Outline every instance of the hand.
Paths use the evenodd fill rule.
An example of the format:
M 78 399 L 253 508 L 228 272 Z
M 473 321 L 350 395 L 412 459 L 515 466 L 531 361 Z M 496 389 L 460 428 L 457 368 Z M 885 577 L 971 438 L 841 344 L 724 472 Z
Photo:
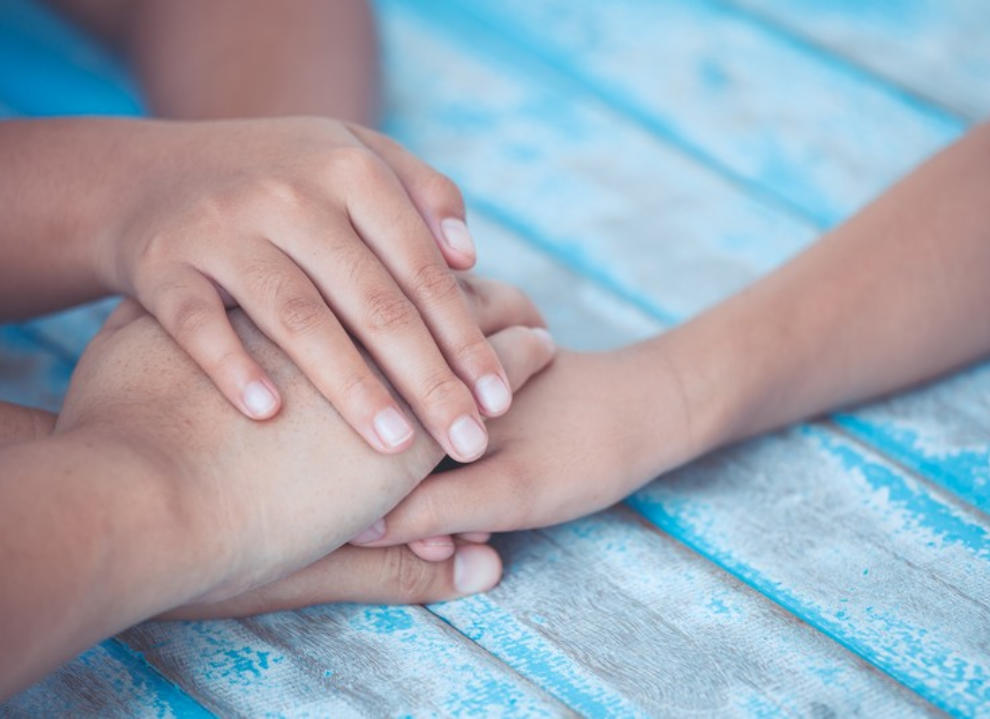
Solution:
M 512 399 L 505 372 L 473 317 L 449 267 L 465 269 L 474 263 L 474 248 L 466 226 L 461 195 L 452 183 L 383 136 L 368 130 L 318 117 L 185 123 L 136 122 L 132 141 L 151 153 L 138 181 L 118 200 L 124 209 L 102 236 L 104 285 L 137 299 L 206 373 L 230 402 L 247 416 L 263 420 L 276 414 L 282 399 L 276 384 L 245 348 L 226 317 L 225 306 L 239 305 L 258 327 L 282 349 L 370 446 L 384 453 L 401 451 L 412 445 L 413 425 L 379 378 L 367 365 L 348 333 L 361 343 L 436 441 L 452 456 L 467 462 L 483 454 L 488 438 L 479 412 L 494 417 L 506 411 Z
M 654 356 L 635 346 L 618 351 L 598 354 L 559 352 L 553 363 L 517 395 L 511 413 L 489 424 L 491 440 L 487 456 L 468 466 L 435 474 L 424 481 L 385 518 L 382 536 L 373 542 L 354 542 L 370 548 L 406 543 L 422 558 L 445 560 L 455 548 L 448 535 L 458 533 L 508 531 L 539 527 L 563 522 L 603 509 L 631 493 L 659 473 L 693 457 L 698 450 L 690 430 L 676 377 Z
M 118 310 L 81 358 L 56 426 L 56 434 L 87 428 L 86 436 L 103 433 L 156 459 L 175 501 L 177 520 L 185 523 L 197 549 L 188 573 L 199 580 L 192 598 L 199 602 L 221 601 L 280 578 L 325 556 L 389 509 L 434 467 L 444 452 L 424 434 L 417 437 L 409 451 L 391 458 L 374 452 L 356 436 L 291 362 L 238 311 L 230 313 L 234 328 L 252 354 L 286 388 L 285 409 L 275 420 L 262 424 L 252 422 L 233 410 L 150 316 L 128 301 Z M 502 357 L 511 386 L 519 386 L 549 361 L 553 350 L 545 331 L 513 326 L 494 333 L 490 340 Z M 495 283 L 470 281 L 476 323 L 492 330 L 508 318 L 533 318 L 532 306 L 517 292 Z
M 498 554 L 488 545 L 459 542 L 451 556 L 442 561 L 423 560 L 405 546 L 371 549 L 343 546 L 312 564 L 288 576 L 226 600 L 188 604 L 160 615 L 158 619 L 206 619 L 240 617 L 336 602 L 352 602 L 382 604 L 423 604 L 449 600 L 491 589 L 501 578 L 502 565 Z

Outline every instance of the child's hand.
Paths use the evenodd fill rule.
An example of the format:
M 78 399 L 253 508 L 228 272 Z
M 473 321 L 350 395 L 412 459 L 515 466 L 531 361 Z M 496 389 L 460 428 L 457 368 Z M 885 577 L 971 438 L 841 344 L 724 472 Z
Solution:
M 176 555 L 187 569 L 173 580 L 188 588 L 188 598 L 203 602 L 221 601 L 284 576 L 325 556 L 393 506 L 435 466 L 444 453 L 425 433 L 419 433 L 409 451 L 397 456 L 382 456 L 366 446 L 283 353 L 265 337 L 238 310 L 230 314 L 238 337 L 261 363 L 286 389 L 286 409 L 275 419 L 260 425 L 236 413 L 156 322 L 131 302 L 124 302 L 80 360 L 56 428 L 56 434 L 83 430 L 82 435 L 114 438 L 161 469 L 154 474 L 188 546 L 160 548 Z M 498 350 L 512 386 L 518 387 L 549 361 L 554 351 L 544 332 L 516 326 L 497 331 L 502 322 L 533 317 L 531 306 L 515 291 L 496 284 L 473 282 L 472 318 L 481 326 L 494 331 L 491 344 Z
M 147 160 L 120 201 L 120 222 L 107 228 L 101 243 L 105 284 L 138 300 L 207 374 L 235 407 L 255 420 L 274 416 L 282 400 L 275 383 L 243 346 L 228 321 L 224 306 L 239 305 L 260 329 L 291 357 L 305 375 L 372 447 L 384 453 L 403 450 L 412 444 L 413 426 L 354 345 L 359 340 L 428 431 L 450 456 L 469 462 L 482 454 L 488 439 L 480 413 L 493 417 L 507 411 L 511 398 L 505 372 L 472 316 L 450 268 L 470 268 L 475 258 L 459 191 L 451 182 L 383 136 L 368 130 L 317 117 L 192 123 L 136 123 L 134 142 L 142 144 Z
M 406 543 L 420 556 L 434 560 L 446 559 L 454 549 L 450 534 L 517 530 L 552 525 L 600 510 L 628 495 L 659 472 L 687 460 L 695 453 L 676 380 L 661 366 L 649 366 L 635 348 L 600 354 L 560 352 L 552 364 L 517 395 L 511 413 L 489 424 L 491 440 L 487 456 L 468 466 L 436 474 L 425 480 L 385 518 L 384 536 L 375 541 L 353 543 L 375 547 Z M 644 433 L 643 426 L 664 428 Z M 644 381 L 653 385 L 645 392 Z M 658 454 L 666 455 L 658 465 Z

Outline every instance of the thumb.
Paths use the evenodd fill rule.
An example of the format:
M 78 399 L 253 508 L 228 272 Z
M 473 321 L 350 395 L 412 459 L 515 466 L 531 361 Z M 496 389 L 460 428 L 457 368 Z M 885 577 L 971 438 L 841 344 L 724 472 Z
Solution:
M 382 547 L 407 543 L 427 538 L 481 531 L 511 531 L 529 526 L 532 518 L 528 516 L 532 502 L 531 489 L 523 473 L 515 471 L 503 451 L 457 469 L 432 475 L 422 482 L 385 517 L 384 525 L 374 538 L 360 542 L 361 547 Z
M 159 619 L 203 619 L 240 617 L 276 611 L 291 610 L 322 603 L 347 602 L 390 604 L 421 604 L 447 600 L 489 590 L 501 579 L 502 565 L 498 554 L 488 545 L 466 544 L 459 547 L 451 558 L 442 562 L 430 562 L 419 558 L 404 546 L 371 549 L 346 545 L 314 563 L 281 579 L 220 602 L 189 604 L 161 615 Z

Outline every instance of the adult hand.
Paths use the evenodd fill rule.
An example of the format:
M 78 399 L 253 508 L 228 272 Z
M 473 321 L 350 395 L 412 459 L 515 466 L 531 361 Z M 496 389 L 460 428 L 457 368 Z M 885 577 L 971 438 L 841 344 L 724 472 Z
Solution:
M 199 549 L 187 571 L 196 589 L 189 599 L 199 602 L 221 601 L 275 580 L 319 560 L 391 508 L 433 469 L 444 451 L 422 433 L 407 452 L 391 457 L 378 454 L 363 443 L 308 381 L 301 371 L 238 310 L 230 314 L 232 324 L 245 346 L 285 389 L 285 410 L 273 420 L 259 425 L 233 410 L 155 320 L 131 303 L 123 304 L 81 359 L 56 426 L 56 434 L 83 428 L 114 437 L 156 459 L 175 504 L 177 521 L 184 522 Z M 494 332 L 490 340 L 504 362 L 508 381 L 517 388 L 548 362 L 554 350 L 545 331 L 516 326 Z M 470 281 L 474 321 L 491 330 L 507 321 L 534 319 L 533 307 L 516 292 L 493 283 Z
M 372 549 L 344 546 L 304 568 L 276 581 L 222 601 L 190 603 L 160 615 L 159 619 L 206 619 L 240 617 L 336 602 L 352 602 L 382 604 L 422 604 L 448 600 L 488 590 L 500 580 L 502 568 L 501 560 L 493 548 L 484 544 L 458 542 L 452 555 L 441 561 L 423 560 L 405 546 Z
M 136 178 L 116 201 L 101 235 L 98 271 L 105 287 L 136 298 L 205 372 L 228 400 L 248 417 L 264 420 L 276 414 L 283 399 L 277 382 L 247 350 L 228 319 L 224 306 L 239 305 L 258 327 L 282 349 L 370 446 L 386 454 L 411 446 L 414 429 L 409 417 L 359 352 L 352 337 L 361 343 L 425 428 L 452 458 L 469 462 L 482 454 L 488 441 L 482 417 L 504 414 L 512 401 L 506 374 L 466 303 L 451 268 L 468 269 L 476 259 L 460 193 L 453 183 L 383 136 L 366 129 L 323 118 L 282 118 L 188 123 L 120 122 L 121 143 L 140 148 L 141 166 L 132 168 Z

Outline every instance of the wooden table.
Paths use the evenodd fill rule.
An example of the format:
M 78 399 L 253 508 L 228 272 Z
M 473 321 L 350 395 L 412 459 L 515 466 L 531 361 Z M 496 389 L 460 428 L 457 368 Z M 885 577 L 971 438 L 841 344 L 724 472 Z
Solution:
M 236 621 L 142 625 L 97 646 L 0 708 L 0 715 L 199 716 L 533 716 L 550 715 L 835 716 L 990 715 L 990 367 L 982 365 L 920 390 L 789 430 L 710 456 L 651 484 L 617 508 L 566 525 L 497 538 L 508 568 L 502 584 L 484 596 L 425 607 L 327 606 Z M 979 0 L 817 1 L 462 0 L 442 2 L 380 2 L 388 76 L 388 131 L 460 182 L 468 198 L 485 272 L 517 282 L 537 299 L 560 343 L 582 348 L 615 347 L 678 323 L 780 263 L 990 110 L 990 4 Z M 25 0 L 9 0 L 0 11 L 0 103 L 9 114 L 139 111 L 134 95 L 92 45 Z M 0 330 L 0 390 L 6 398 L 56 408 L 76 358 L 107 305 Z

